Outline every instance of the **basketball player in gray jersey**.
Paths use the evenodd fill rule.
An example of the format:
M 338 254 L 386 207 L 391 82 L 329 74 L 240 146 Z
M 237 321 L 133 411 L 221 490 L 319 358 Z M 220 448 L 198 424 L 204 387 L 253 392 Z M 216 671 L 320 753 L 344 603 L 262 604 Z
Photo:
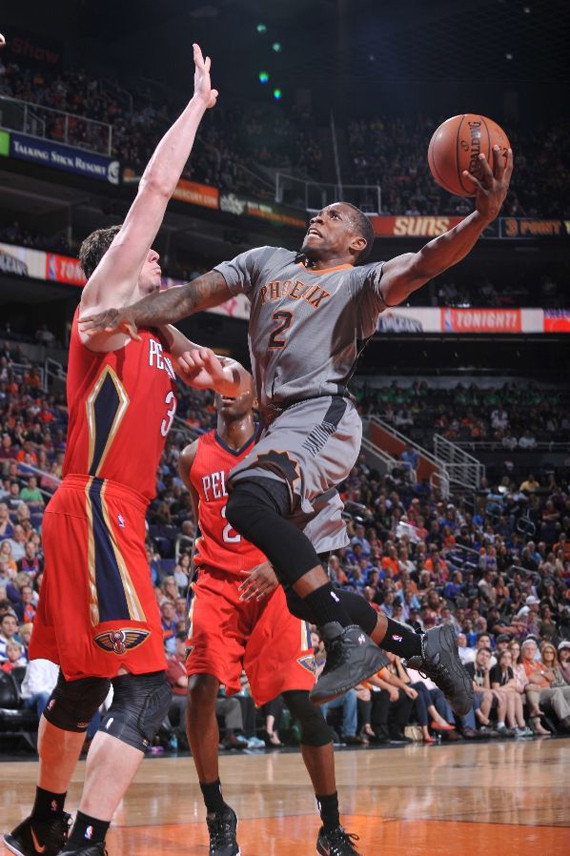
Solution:
M 496 146 L 491 166 L 481 154 L 481 180 L 468 173 L 477 188 L 476 210 L 450 230 L 426 244 L 419 252 L 401 255 L 382 263 L 364 264 L 375 240 L 370 222 L 360 210 L 343 201 L 328 206 L 312 218 L 299 255 L 273 246 L 247 251 L 188 284 L 148 297 L 136 304 L 83 319 L 84 331 L 122 330 L 136 336 L 137 326 L 159 326 L 217 305 L 242 292 L 252 302 L 248 336 L 264 432 L 250 456 L 231 472 L 227 519 L 234 528 L 263 551 L 303 609 L 320 626 L 327 650 L 327 664 L 310 697 L 320 704 L 338 695 L 379 669 L 385 658 L 361 627 L 365 624 L 332 587 L 311 542 L 311 521 L 318 513 L 321 527 L 330 509 L 331 541 L 335 540 L 340 499 L 334 487 L 346 477 L 357 459 L 361 436 L 361 422 L 347 390 L 360 349 L 375 331 L 379 314 L 387 307 L 398 305 L 416 290 L 466 256 L 489 223 L 498 216 L 508 188 L 513 166 L 511 150 L 506 162 Z M 472 685 L 459 661 L 454 634 L 444 625 L 419 636 L 387 618 L 381 646 L 408 659 L 411 667 L 420 668 L 437 682 L 460 716 L 472 708 Z

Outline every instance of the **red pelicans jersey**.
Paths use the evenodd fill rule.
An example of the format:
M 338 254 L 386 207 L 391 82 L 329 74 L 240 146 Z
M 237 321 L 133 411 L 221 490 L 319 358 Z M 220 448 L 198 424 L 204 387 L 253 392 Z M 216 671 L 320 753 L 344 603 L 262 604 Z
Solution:
M 237 574 L 242 570 L 248 570 L 265 561 L 266 557 L 261 551 L 235 531 L 225 519 L 228 495 L 226 487 L 229 471 L 245 458 L 253 448 L 256 437 L 252 436 L 242 449 L 235 451 L 229 448 L 218 435 L 216 431 L 212 431 L 199 438 L 196 455 L 190 471 L 190 479 L 199 497 L 199 526 L 201 534 L 195 543 L 194 561 L 197 567 L 204 565 Z
M 78 334 L 78 309 L 73 320 L 69 353 L 67 392 L 69 415 L 67 446 L 62 475 L 83 475 L 118 482 L 139 493 L 148 501 L 155 497 L 157 469 L 177 406 L 175 375 L 166 344 L 158 331 L 143 329 L 138 331 L 142 341 L 133 341 L 116 351 L 105 353 L 93 352 L 83 345 Z

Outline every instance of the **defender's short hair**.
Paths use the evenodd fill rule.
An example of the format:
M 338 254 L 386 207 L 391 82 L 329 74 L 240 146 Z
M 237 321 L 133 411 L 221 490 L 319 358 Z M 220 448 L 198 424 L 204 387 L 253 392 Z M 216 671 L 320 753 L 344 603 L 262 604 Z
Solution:
M 351 209 L 351 218 L 358 234 L 366 239 L 366 247 L 361 251 L 356 260 L 356 265 L 363 265 L 371 253 L 375 237 L 374 230 L 370 218 L 356 206 L 347 202 L 342 202 Z
M 81 245 L 79 253 L 79 261 L 82 269 L 87 279 L 90 278 L 103 256 L 109 248 L 113 240 L 122 227 L 121 224 L 103 229 L 99 229 L 93 232 L 85 239 Z

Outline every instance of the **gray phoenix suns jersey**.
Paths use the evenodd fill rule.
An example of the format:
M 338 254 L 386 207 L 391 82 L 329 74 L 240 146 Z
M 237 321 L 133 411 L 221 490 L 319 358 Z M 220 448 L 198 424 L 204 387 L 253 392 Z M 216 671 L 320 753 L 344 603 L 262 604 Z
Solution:
M 295 401 L 323 395 L 345 395 L 360 350 L 376 330 L 378 317 L 385 307 L 379 288 L 382 274 L 382 262 L 354 267 L 348 264 L 324 270 L 312 270 L 297 260 L 298 254 L 284 249 L 266 246 L 245 252 L 215 268 L 224 278 L 232 294 L 244 293 L 250 301 L 249 343 L 253 369 L 261 412 L 266 413 L 273 406 L 282 407 Z

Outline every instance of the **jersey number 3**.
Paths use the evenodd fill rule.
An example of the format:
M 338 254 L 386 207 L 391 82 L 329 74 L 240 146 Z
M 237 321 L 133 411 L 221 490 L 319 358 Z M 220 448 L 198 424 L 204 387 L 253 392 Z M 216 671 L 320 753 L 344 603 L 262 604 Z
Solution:
M 166 418 L 162 420 L 160 428 L 161 434 L 164 438 L 168 435 L 176 412 L 177 402 L 174 392 L 171 389 L 166 396 L 164 402 L 169 408 L 167 411 Z
M 280 337 L 291 325 L 293 318 L 293 313 L 290 311 L 275 311 L 272 316 L 272 321 L 277 322 L 277 326 L 273 331 L 269 339 L 268 349 L 283 349 L 286 345 L 286 340 Z

